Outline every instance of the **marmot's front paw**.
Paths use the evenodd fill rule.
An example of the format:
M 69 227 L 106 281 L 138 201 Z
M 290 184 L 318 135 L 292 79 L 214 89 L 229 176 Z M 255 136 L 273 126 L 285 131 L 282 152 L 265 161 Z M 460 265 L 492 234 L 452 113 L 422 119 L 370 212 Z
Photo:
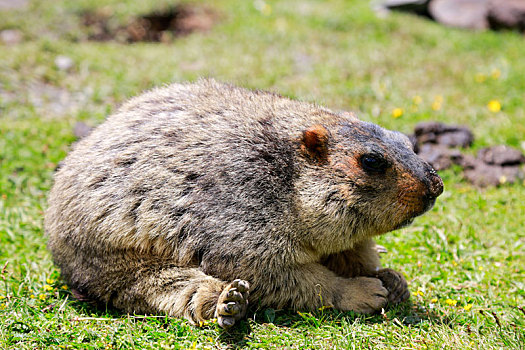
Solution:
M 369 314 L 381 311 L 381 309 L 385 307 L 388 301 L 388 290 L 383 287 L 381 280 L 369 277 L 355 277 L 357 278 L 348 279 L 343 283 L 341 285 L 342 291 L 341 300 L 337 306 L 338 309 L 359 312 L 357 313 Z
M 236 279 L 224 289 L 219 297 L 215 313 L 215 317 L 217 317 L 219 326 L 226 329 L 232 327 L 235 323 L 237 321 L 243 318 L 246 314 L 248 304 L 249 284 L 247 281 Z
M 388 297 L 388 301 L 391 303 L 399 303 L 408 300 L 410 296 L 407 283 L 403 275 L 397 271 L 387 268 L 378 271 L 376 276 L 382 281 L 383 285 L 389 292 Z

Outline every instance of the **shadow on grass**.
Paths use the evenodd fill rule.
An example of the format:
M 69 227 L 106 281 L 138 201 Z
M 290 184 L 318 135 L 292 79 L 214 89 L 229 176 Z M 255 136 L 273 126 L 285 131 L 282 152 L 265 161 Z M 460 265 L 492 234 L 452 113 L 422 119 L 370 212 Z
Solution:
M 253 316 L 249 319 L 257 324 L 270 323 L 279 328 L 320 328 L 329 325 L 334 326 L 351 325 L 356 323 L 361 324 L 393 323 L 400 326 L 402 325 L 415 327 L 428 321 L 433 324 L 446 325 L 452 326 L 454 322 L 452 318 L 446 316 L 427 309 L 420 305 L 415 304 L 410 300 L 401 304 L 390 306 L 382 314 L 364 315 L 353 312 L 343 312 L 332 309 L 327 309 L 314 312 L 294 312 L 290 310 L 285 310 L 263 309 L 252 311 Z M 242 321 L 239 325 L 227 331 L 222 331 L 218 341 L 229 347 L 238 348 L 247 346 L 251 338 L 249 334 L 253 331 L 248 321 Z
M 321 328 L 327 326 L 346 326 L 354 324 L 368 324 L 393 323 L 399 326 L 410 326 L 415 327 L 428 321 L 432 324 L 453 326 L 453 319 L 441 313 L 437 313 L 409 300 L 404 303 L 387 307 L 384 313 L 371 315 L 364 315 L 353 312 L 343 312 L 332 309 L 319 310 L 315 312 L 296 312 L 289 310 L 259 309 L 251 311 L 249 320 L 244 320 L 229 330 L 221 330 L 216 326 L 219 333 L 218 341 L 230 348 L 244 348 L 251 342 L 252 327 L 254 323 L 258 325 L 269 324 L 279 328 Z M 99 304 L 76 300 L 69 291 L 61 291 L 61 299 L 69 297 L 72 305 L 81 314 L 107 318 L 123 318 L 123 314 L 117 310 Z M 167 316 L 164 322 L 169 322 Z M 156 322 L 163 322 L 159 318 Z M 150 318 L 144 315 L 144 319 Z M 188 328 L 193 327 L 188 324 Z

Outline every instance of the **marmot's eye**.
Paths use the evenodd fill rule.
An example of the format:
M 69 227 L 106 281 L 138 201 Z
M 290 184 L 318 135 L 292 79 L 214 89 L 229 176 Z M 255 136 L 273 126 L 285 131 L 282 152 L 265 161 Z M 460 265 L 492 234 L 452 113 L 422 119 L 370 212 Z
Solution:
M 384 173 L 388 167 L 388 162 L 384 158 L 379 155 L 375 154 L 366 154 L 361 157 L 360 162 L 362 167 L 366 172 L 373 173 Z

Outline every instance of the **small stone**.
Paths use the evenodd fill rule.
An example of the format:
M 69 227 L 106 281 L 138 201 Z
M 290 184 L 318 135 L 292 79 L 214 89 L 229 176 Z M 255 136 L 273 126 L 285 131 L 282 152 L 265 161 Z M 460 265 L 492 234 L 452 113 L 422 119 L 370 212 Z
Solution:
M 21 31 L 14 29 L 5 29 L 7 30 L 2 30 L 0 33 L 0 39 L 4 44 L 9 45 L 15 45 L 21 42 L 23 38 L 23 35 Z
M 66 71 L 70 70 L 73 66 L 74 64 L 73 60 L 69 57 L 61 55 L 60 55 L 56 57 L 54 62 L 56 67 L 60 70 L 62 71 Z
M 89 135 L 93 128 L 84 123 L 79 121 L 74 125 L 74 129 L 73 131 L 75 136 L 79 139 L 86 137 L 88 135 Z

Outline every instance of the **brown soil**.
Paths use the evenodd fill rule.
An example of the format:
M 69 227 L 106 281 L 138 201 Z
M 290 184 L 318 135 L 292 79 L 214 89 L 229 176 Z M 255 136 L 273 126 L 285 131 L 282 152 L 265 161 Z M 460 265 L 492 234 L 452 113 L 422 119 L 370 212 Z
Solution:
M 183 36 L 196 32 L 205 32 L 210 30 L 219 18 L 218 14 L 209 7 L 186 4 L 180 4 L 163 11 L 157 11 L 139 17 L 133 18 L 125 25 L 117 24 L 109 11 L 102 10 L 86 12 L 81 15 L 82 24 L 87 27 L 88 39 L 96 41 L 110 41 L 112 40 L 129 43 L 142 41 L 159 42 L 170 42 L 174 37 Z
M 476 157 L 462 152 L 460 148 L 466 148 L 470 147 L 474 139 L 472 132 L 464 126 L 447 125 L 437 122 L 430 121 L 416 125 L 415 134 L 410 136 L 417 154 L 439 171 L 446 169 L 455 164 L 463 168 L 465 179 L 479 187 L 496 186 L 506 183 L 512 183 L 525 178 L 522 166 L 525 162 L 525 157 L 520 150 L 504 145 L 498 145 L 481 149 Z

